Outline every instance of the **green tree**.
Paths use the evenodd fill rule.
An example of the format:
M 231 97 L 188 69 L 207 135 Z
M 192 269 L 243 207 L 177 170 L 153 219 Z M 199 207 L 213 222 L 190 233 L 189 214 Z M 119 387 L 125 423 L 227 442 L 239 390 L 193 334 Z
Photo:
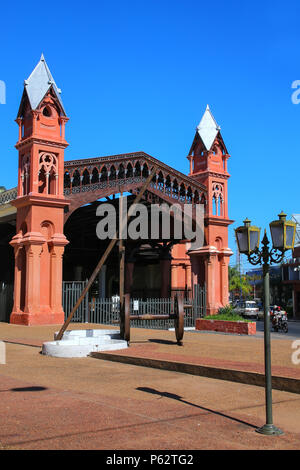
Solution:
M 235 294 L 240 294 L 240 293 L 245 297 L 247 297 L 252 291 L 252 287 L 249 281 L 250 281 L 249 276 L 247 276 L 243 274 L 241 274 L 236 266 L 232 267 L 229 266 L 229 291 Z

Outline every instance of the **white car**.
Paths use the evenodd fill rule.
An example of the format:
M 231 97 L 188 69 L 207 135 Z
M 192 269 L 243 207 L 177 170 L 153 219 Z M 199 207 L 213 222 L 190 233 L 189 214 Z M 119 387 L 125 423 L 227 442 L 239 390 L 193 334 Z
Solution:
M 242 316 L 248 318 L 253 318 L 258 319 L 259 309 L 255 301 L 243 301 L 245 302 L 240 302 L 238 306 L 236 308 L 237 313 L 238 313 Z

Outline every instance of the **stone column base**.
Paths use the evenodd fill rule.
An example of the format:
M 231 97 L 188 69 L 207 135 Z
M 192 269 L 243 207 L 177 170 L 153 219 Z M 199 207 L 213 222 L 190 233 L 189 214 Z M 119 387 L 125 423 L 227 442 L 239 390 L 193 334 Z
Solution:
M 206 307 L 206 313 L 207 317 L 209 315 L 216 315 L 218 311 L 219 307 Z
M 58 313 L 43 313 L 35 314 L 20 312 L 16 313 L 12 312 L 10 319 L 10 324 L 15 324 L 27 326 L 38 325 L 62 325 L 64 322 L 64 312 Z

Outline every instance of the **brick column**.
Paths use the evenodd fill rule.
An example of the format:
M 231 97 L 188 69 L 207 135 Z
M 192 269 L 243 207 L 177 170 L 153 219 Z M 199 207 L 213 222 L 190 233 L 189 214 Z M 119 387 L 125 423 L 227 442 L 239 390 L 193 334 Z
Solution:
M 62 261 L 64 250 L 65 244 L 55 245 L 51 242 L 49 243 L 50 251 L 50 299 L 51 319 L 50 323 L 55 324 L 62 324 L 64 321 L 64 313 L 62 305 Z
M 40 308 L 40 283 L 41 279 L 40 274 L 40 257 L 42 250 L 43 243 L 39 242 L 34 243 L 32 242 L 25 242 L 26 256 L 26 301 L 24 311 L 24 313 L 30 316 L 34 315 L 38 315 Z
M 207 292 L 207 307 L 206 311 L 207 315 L 212 315 L 216 313 L 218 308 L 216 304 L 216 289 L 220 287 L 216 285 L 215 278 L 215 274 L 217 257 L 216 253 L 208 253 L 205 259 L 206 284 Z

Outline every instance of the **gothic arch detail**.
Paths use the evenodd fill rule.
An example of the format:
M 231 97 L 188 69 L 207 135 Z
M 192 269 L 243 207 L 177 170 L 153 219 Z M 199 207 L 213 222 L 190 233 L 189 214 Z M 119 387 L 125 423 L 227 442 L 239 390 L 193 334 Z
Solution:
M 224 202 L 223 186 L 221 183 L 215 182 L 212 185 L 212 195 L 213 211 L 213 215 L 216 216 L 223 216 L 224 214 L 224 206 L 223 208 Z
M 43 194 L 51 194 L 56 195 L 58 190 L 57 185 L 58 174 L 57 167 L 57 158 L 54 153 L 44 152 L 39 153 L 39 170 L 38 174 L 39 178 L 39 192 Z

